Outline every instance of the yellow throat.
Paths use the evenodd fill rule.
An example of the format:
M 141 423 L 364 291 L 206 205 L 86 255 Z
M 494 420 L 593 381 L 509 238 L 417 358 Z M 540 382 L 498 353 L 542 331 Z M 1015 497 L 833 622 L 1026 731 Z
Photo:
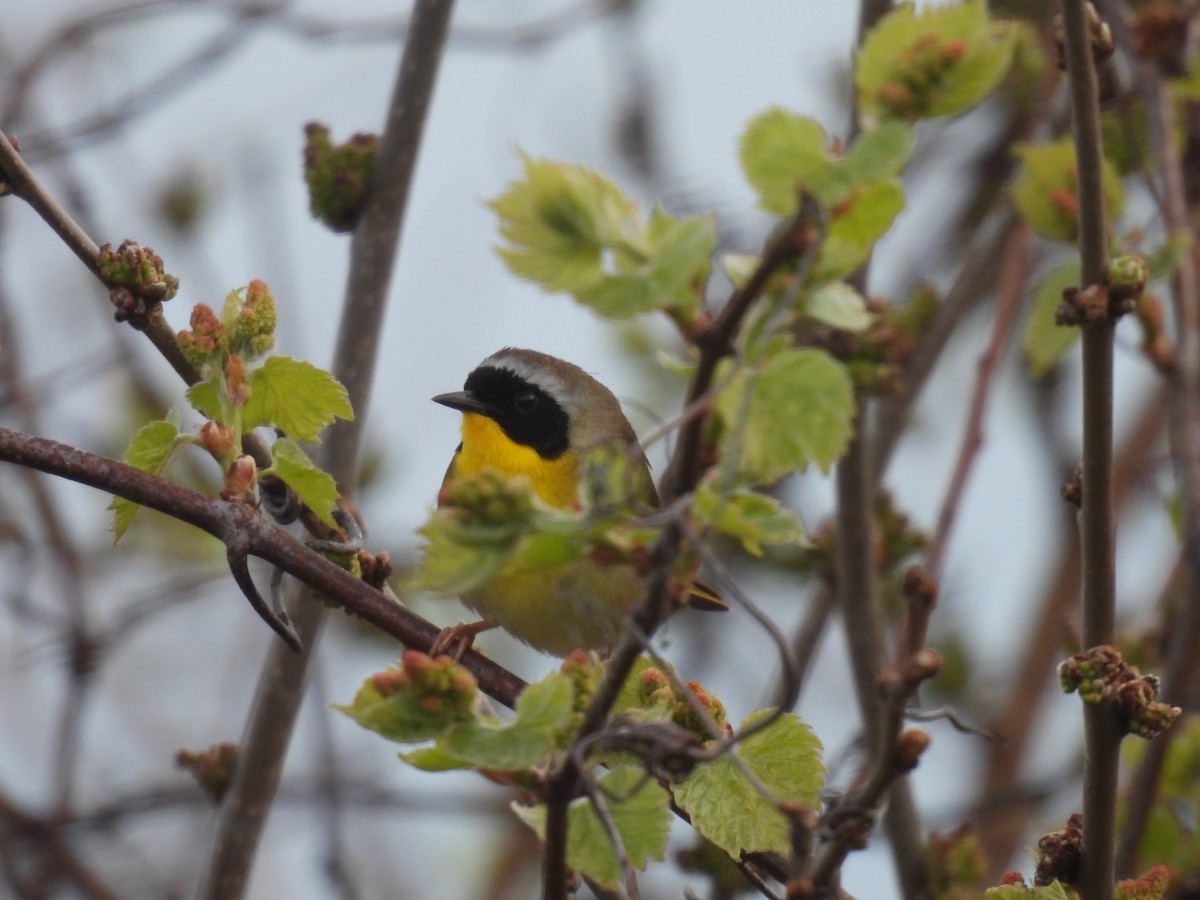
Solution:
M 512 441 L 495 421 L 478 413 L 462 412 L 462 448 L 455 457 L 454 472 L 458 475 L 473 474 L 487 468 L 496 469 L 509 475 L 524 475 L 529 479 L 534 490 L 544 502 L 559 508 L 572 508 L 577 504 L 578 456 L 570 449 L 554 460 L 543 459 L 533 448 Z

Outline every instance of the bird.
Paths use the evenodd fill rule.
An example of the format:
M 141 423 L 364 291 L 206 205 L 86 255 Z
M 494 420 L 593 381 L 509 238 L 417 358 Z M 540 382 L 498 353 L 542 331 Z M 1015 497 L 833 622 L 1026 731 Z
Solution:
M 607 449 L 629 454 L 635 483 L 630 500 L 659 505 L 648 462 L 615 395 L 602 383 L 576 365 L 538 351 L 507 346 L 484 359 L 467 376 L 463 390 L 436 395 L 431 400 L 462 413 L 461 441 L 447 470 L 440 498 L 452 480 L 493 468 L 505 475 L 525 475 L 537 497 L 550 506 L 566 509 L 576 508 L 584 463 L 591 454 Z M 435 651 L 457 646 L 459 656 L 478 633 L 498 626 L 535 649 L 563 658 L 576 649 L 610 652 L 621 635 L 626 614 L 643 596 L 643 580 L 631 563 L 605 565 L 586 558 L 527 572 L 495 574 L 462 595 L 464 604 L 484 619 L 444 629 L 434 645 Z M 725 609 L 725 605 L 712 590 L 695 584 L 688 604 L 703 609 Z

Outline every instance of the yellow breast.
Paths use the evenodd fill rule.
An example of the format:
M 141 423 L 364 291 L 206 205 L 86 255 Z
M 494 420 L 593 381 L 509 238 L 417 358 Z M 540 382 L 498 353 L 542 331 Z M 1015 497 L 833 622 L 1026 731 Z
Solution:
M 534 490 L 545 503 L 561 508 L 571 508 L 577 504 L 578 457 L 570 449 L 555 460 L 545 460 L 533 449 L 510 440 L 499 425 L 492 418 L 465 411 L 462 418 L 462 447 L 454 461 L 454 474 L 467 475 L 491 467 L 510 475 L 524 475 L 529 479 Z

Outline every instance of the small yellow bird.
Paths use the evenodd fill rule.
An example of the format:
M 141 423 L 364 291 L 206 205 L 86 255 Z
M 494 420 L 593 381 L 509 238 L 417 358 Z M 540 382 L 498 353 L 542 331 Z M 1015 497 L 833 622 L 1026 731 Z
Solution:
M 648 504 L 658 505 L 647 462 L 613 392 L 579 367 L 549 355 L 526 349 L 505 348 L 484 359 L 468 376 L 462 391 L 440 394 L 432 400 L 462 412 L 462 440 L 448 468 L 443 486 L 453 478 L 493 468 L 507 475 L 525 475 L 542 501 L 559 508 L 572 508 L 577 504 L 582 462 L 603 447 L 630 454 L 645 481 L 635 489 Z M 499 626 L 536 649 L 563 657 L 576 648 L 610 651 L 621 634 L 625 615 L 643 596 L 643 581 L 631 564 L 603 565 L 584 559 L 530 572 L 497 575 L 463 595 L 462 601 L 485 619 L 447 630 L 436 646 L 442 649 L 472 639 L 478 632 Z M 700 609 L 725 609 L 724 604 L 706 588 L 695 586 L 690 603 Z

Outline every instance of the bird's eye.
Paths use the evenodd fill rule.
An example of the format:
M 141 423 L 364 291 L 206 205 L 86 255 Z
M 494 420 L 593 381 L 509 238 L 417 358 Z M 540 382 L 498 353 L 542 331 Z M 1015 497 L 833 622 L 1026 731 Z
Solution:
M 516 395 L 513 402 L 517 411 L 523 414 L 529 414 L 538 406 L 538 396 L 533 392 L 523 392 Z

